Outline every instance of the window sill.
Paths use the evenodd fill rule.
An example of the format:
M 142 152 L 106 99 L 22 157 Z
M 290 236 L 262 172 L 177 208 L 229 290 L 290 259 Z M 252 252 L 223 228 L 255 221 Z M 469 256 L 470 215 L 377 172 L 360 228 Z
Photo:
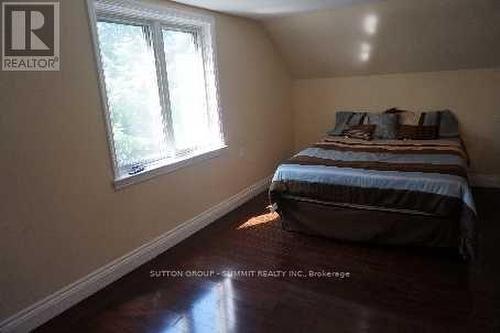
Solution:
M 161 162 L 155 165 L 150 166 L 140 173 L 133 175 L 127 175 L 117 179 L 115 179 L 114 184 L 115 189 L 119 190 L 131 185 L 143 182 L 155 177 L 173 172 L 184 167 L 219 156 L 227 147 L 226 144 L 218 147 L 209 149 L 205 151 L 199 151 L 191 155 L 181 157 L 177 159 Z

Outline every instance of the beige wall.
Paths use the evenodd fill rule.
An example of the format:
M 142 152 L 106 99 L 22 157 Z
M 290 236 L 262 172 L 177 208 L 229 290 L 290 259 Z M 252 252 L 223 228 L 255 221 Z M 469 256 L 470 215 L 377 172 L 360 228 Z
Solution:
M 254 21 L 223 15 L 216 15 L 217 43 L 224 125 L 229 149 L 218 157 L 116 192 L 111 185 L 112 175 L 86 9 L 84 0 L 61 3 L 62 35 L 62 71 L 50 73 L 16 73 L 0 72 L 0 213 L 0 318 L 4 318 L 63 287 L 231 196 L 255 182 L 271 174 L 276 164 L 292 150 L 291 81 L 283 64 L 263 29 Z
M 476 70 L 448 71 L 424 73 L 380 75 L 324 79 L 296 80 L 293 85 L 295 134 L 295 147 L 300 148 L 321 137 L 334 123 L 334 112 L 338 110 L 355 110 L 380 111 L 392 107 L 421 111 L 448 108 L 455 112 L 461 124 L 461 131 L 472 160 L 471 172 L 482 174 L 500 175 L 500 69 L 480 69 Z

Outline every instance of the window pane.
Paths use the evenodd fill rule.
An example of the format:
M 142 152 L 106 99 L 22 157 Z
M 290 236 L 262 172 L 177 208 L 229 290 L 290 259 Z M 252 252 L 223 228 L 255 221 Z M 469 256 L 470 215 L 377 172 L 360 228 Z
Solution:
M 206 95 L 205 79 L 202 54 L 197 42 L 197 34 L 193 32 L 189 32 L 176 30 L 171 30 L 163 28 L 163 38 L 167 73 L 171 112 L 176 150 L 181 151 L 203 146 L 207 141 L 210 136 Z
M 99 21 L 97 25 L 104 74 L 117 162 L 119 167 L 123 171 L 128 172 L 127 168 L 137 164 L 150 162 L 165 158 L 167 145 L 165 135 L 159 93 L 151 30 L 148 26 L 115 23 Z

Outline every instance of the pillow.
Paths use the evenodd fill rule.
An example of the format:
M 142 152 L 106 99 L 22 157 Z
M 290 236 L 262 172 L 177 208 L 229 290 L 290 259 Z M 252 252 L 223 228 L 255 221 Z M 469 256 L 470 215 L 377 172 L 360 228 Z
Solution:
M 343 134 L 349 127 L 362 124 L 364 118 L 366 113 L 364 112 L 339 111 L 340 112 L 336 112 L 336 122 L 335 127 L 327 132 L 328 135 L 339 136 Z
M 459 127 L 458 120 L 453 113 L 449 110 L 445 110 L 441 111 L 441 120 L 439 128 L 439 137 L 449 138 L 450 137 L 459 137 L 460 133 L 459 132 Z
M 412 111 L 403 110 L 395 108 L 392 108 L 385 111 L 384 112 L 384 113 L 395 114 L 399 115 L 399 124 L 408 125 L 414 125 L 414 126 L 418 125 L 419 119 L 419 114 Z
M 423 122 L 425 126 L 426 125 L 438 126 L 438 132 L 437 136 L 445 138 L 458 137 L 459 135 L 458 121 L 454 114 L 449 110 L 443 110 L 441 111 L 434 111 L 422 113 L 425 118 Z
M 443 138 L 459 137 L 459 130 L 458 121 L 454 114 L 449 110 L 423 112 L 419 114 L 411 111 L 401 110 L 396 108 L 392 108 L 385 111 L 385 113 L 396 114 L 400 114 L 399 122 L 400 126 L 397 134 L 398 139 L 415 139 L 419 140 Z M 410 124 L 410 128 L 406 126 Z
M 397 138 L 397 139 L 402 140 L 412 139 L 416 137 L 416 134 L 418 126 L 410 125 L 399 125 L 398 129 Z
M 380 114 L 372 113 L 367 113 L 367 123 L 370 125 L 375 125 L 376 127 L 374 133 L 374 137 L 378 139 L 396 139 L 397 135 L 398 123 L 399 115 L 394 113 L 384 113 Z
M 425 126 L 434 126 L 438 127 L 440 123 L 440 117 L 441 115 L 439 111 L 433 111 L 429 112 L 422 112 L 420 116 L 419 123 L 420 125 Z
M 344 132 L 344 135 L 349 138 L 365 140 L 372 140 L 376 127 L 375 125 L 354 125 L 356 126 L 352 126 Z
M 406 139 L 421 140 L 431 140 L 437 138 L 438 128 L 435 126 L 430 126 L 416 125 L 418 126 L 410 125 L 400 125 L 398 129 L 397 139 L 408 140 Z

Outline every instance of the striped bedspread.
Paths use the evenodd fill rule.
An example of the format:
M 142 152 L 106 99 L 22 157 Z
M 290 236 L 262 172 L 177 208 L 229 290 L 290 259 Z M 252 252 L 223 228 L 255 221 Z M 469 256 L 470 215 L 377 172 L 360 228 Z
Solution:
M 418 140 L 382 140 L 364 141 L 339 137 L 326 137 L 321 141 L 302 151 L 280 165 L 275 172 L 270 190 L 271 202 L 279 204 L 280 197 L 300 198 L 328 203 L 357 207 L 454 218 L 460 223 L 461 242 L 461 251 L 464 256 L 473 256 L 476 236 L 476 210 L 467 177 L 468 156 L 460 139 Z

